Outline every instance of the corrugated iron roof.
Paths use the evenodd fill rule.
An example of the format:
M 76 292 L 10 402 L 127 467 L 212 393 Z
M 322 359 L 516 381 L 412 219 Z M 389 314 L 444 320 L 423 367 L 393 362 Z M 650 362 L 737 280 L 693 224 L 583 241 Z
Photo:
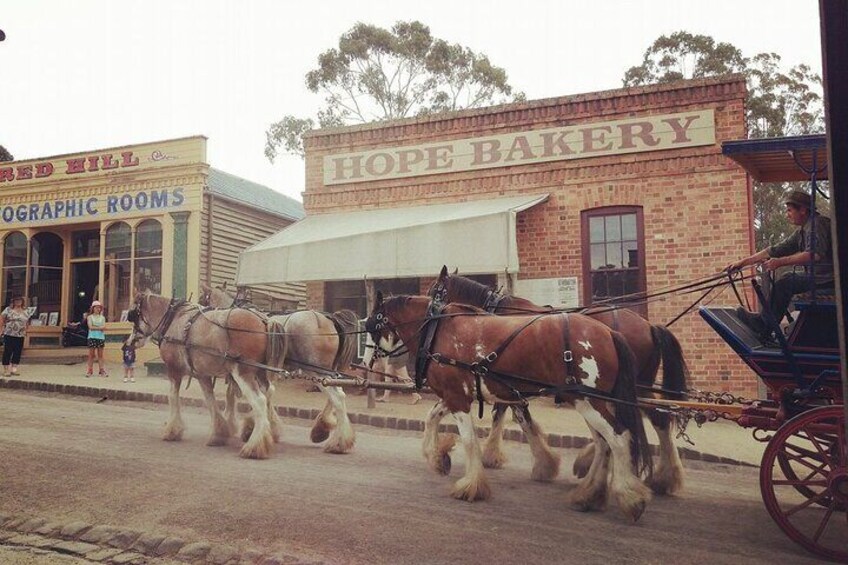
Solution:
M 294 220 L 301 220 L 305 215 L 303 204 L 270 188 L 210 167 L 207 182 L 208 189 L 214 194 L 233 200 Z

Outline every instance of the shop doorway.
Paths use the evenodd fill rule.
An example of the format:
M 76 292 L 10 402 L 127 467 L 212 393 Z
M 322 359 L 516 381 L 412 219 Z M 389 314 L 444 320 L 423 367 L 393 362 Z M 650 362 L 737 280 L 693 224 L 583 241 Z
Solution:
M 97 291 L 99 276 L 99 261 L 85 261 L 72 263 L 72 295 L 71 300 L 72 308 L 70 320 L 77 322 L 81 320 L 84 313 L 88 311 L 91 303 L 95 298 Z

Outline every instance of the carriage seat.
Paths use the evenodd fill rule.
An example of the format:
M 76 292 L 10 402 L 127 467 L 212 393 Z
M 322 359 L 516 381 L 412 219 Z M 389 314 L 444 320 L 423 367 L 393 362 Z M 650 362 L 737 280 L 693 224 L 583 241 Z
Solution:
M 817 292 L 813 302 L 811 295 L 804 298 L 799 295 L 794 302 L 796 311 L 793 315 L 795 319 L 786 329 L 787 340 L 792 350 L 807 351 L 813 353 L 838 353 L 839 347 L 835 296 Z

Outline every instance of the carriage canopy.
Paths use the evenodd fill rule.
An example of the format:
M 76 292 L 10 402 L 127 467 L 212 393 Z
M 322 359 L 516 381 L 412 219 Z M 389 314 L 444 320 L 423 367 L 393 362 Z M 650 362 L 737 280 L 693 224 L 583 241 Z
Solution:
M 263 284 L 293 281 L 325 281 L 370 278 L 396 278 L 433 275 L 445 264 L 463 265 L 463 271 L 473 273 L 518 272 L 519 266 L 516 242 L 516 217 L 518 213 L 547 200 L 548 193 L 495 199 L 410 207 L 388 208 L 340 213 L 311 215 L 241 253 L 237 281 L 239 285 Z
M 739 164 L 756 180 L 762 182 L 811 181 L 811 168 L 817 168 L 816 180 L 827 180 L 826 156 L 826 136 L 822 134 L 789 137 L 750 139 L 727 141 L 722 144 L 722 153 Z

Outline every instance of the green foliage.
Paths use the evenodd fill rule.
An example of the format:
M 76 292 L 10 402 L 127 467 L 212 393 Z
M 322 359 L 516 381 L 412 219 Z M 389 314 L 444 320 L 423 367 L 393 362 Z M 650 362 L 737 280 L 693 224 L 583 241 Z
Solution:
M 14 156 L 7 150 L 1 144 L 0 147 L 0 162 L 12 161 L 14 160 Z
M 696 35 L 680 30 L 668 36 L 660 36 L 644 53 L 642 65 L 631 67 L 625 74 L 623 81 L 625 86 L 634 86 L 657 83 L 666 83 L 689 78 L 697 78 L 745 71 L 745 61 L 740 50 L 729 43 L 716 43 L 713 38 L 703 35 Z
M 493 65 L 486 56 L 461 45 L 434 38 L 427 26 L 417 21 L 409 22 L 399 21 L 389 30 L 359 22 L 340 37 L 338 46 L 318 55 L 318 67 L 306 74 L 306 85 L 310 92 L 324 94 L 324 105 L 318 113 L 317 126 L 327 127 L 394 119 L 484 106 L 511 100 L 523 100 L 523 94 L 513 92 L 504 69 Z M 266 134 L 265 154 L 272 162 L 280 150 L 303 156 L 302 135 L 317 124 L 310 118 L 302 119 L 289 115 L 271 125 Z
M 823 132 L 823 113 L 821 92 L 821 78 L 805 64 L 800 64 L 786 71 L 782 69 L 780 56 L 774 53 L 761 53 L 747 59 L 739 49 L 728 43 L 716 43 L 712 37 L 680 31 L 657 39 L 645 52 L 642 64 L 628 69 L 623 78 L 623 86 L 635 86 L 654 83 L 665 83 L 683 79 L 698 78 L 738 72 L 745 74 L 748 88 L 746 104 L 748 136 L 754 138 L 787 136 Z M 794 188 L 785 183 L 755 183 L 753 196 L 756 239 L 758 249 L 780 241 L 795 229 L 785 218 L 783 200 L 787 192 Z

